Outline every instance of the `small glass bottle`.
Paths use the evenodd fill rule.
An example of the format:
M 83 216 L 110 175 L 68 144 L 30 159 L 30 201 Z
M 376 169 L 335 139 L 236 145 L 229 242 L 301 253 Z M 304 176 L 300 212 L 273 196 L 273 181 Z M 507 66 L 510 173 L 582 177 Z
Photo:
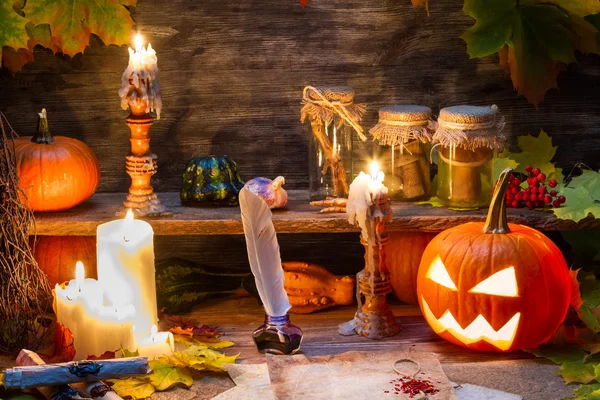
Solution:
M 502 150 L 506 138 L 503 133 L 504 119 L 497 115 L 498 107 L 456 106 L 442 109 L 438 118 L 438 125 L 433 139 L 438 145 L 438 179 L 437 192 L 439 200 L 451 209 L 471 210 L 489 206 L 491 200 L 494 180 L 493 171 L 494 158 L 497 152 Z
M 265 314 L 265 320 L 263 324 L 253 332 L 253 338 L 259 352 L 279 355 L 286 354 L 295 354 L 300 348 L 303 336 L 302 331 L 296 326 L 292 324 L 288 313 L 284 316 L 276 317 Z
M 431 181 L 429 156 L 431 136 L 430 127 L 432 113 L 429 107 L 414 105 L 395 105 L 383 107 L 379 112 L 379 120 L 377 125 L 370 130 L 374 138 L 379 141 L 380 149 L 379 161 L 385 174 L 385 181 L 389 191 L 390 198 L 397 200 L 411 201 L 428 199 L 430 195 Z
M 311 133 L 309 143 L 309 188 L 310 200 L 322 200 L 329 197 L 336 198 L 343 198 L 347 197 L 350 184 L 354 177 L 354 164 L 353 157 L 355 132 L 358 127 L 358 135 L 364 137 L 359 124 L 364 110 L 363 106 L 354 104 L 354 92 L 352 88 L 347 86 L 318 87 L 305 87 L 301 120 L 309 119 L 311 126 Z

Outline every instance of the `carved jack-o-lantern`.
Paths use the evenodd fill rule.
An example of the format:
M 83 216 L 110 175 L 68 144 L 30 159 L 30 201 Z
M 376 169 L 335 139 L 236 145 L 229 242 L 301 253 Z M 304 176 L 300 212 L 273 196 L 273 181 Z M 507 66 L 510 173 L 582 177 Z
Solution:
M 569 306 L 571 287 L 567 265 L 560 251 L 553 242 L 537 230 L 522 225 L 506 223 L 505 194 L 511 170 L 507 169 L 502 173 L 491 204 L 486 223 L 468 223 L 446 230 L 434 238 L 425 250 L 419 269 L 417 284 L 417 292 L 421 309 L 427 322 L 438 335 L 453 343 L 476 350 L 489 351 L 507 351 L 526 348 L 534 348 L 549 339 L 565 318 Z

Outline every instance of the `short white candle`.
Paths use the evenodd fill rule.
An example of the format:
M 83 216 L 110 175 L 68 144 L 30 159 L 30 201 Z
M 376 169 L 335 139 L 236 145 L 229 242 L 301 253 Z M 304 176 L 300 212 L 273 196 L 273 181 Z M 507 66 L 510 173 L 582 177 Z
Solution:
M 152 325 L 150 336 L 142 338 L 137 340 L 137 348 L 139 356 L 143 356 L 148 357 L 149 360 L 156 359 L 163 356 L 169 355 L 173 352 L 174 344 L 173 334 L 170 332 L 158 332 L 156 325 Z

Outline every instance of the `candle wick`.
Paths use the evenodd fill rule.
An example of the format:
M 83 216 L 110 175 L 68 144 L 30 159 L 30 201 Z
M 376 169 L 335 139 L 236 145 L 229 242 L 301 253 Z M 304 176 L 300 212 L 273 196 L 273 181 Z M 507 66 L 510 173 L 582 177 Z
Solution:
M 127 244 L 130 240 L 128 239 L 124 236 L 123 239 Z

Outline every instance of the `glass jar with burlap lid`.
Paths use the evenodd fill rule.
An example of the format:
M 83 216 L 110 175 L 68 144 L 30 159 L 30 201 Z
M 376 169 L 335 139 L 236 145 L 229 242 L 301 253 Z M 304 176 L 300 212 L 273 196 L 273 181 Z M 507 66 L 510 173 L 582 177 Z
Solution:
M 421 200 L 429 198 L 431 183 L 429 153 L 432 136 L 432 112 L 429 107 L 417 105 L 393 105 L 380 108 L 378 124 L 370 130 L 371 135 L 380 144 L 379 159 L 385 175 L 385 182 L 391 198 L 399 200 Z
M 365 108 L 364 104 L 354 104 L 354 90 L 348 86 L 330 86 L 318 87 L 306 86 L 303 92 L 301 116 L 301 122 L 310 121 L 311 131 L 309 146 L 309 188 L 311 200 L 321 200 L 329 197 L 338 198 L 347 198 L 350 184 L 355 176 L 353 155 L 355 135 L 363 142 L 367 139 L 360 124 Z
M 441 202 L 451 208 L 460 209 L 476 209 L 489 206 L 491 200 L 494 180 L 493 171 L 493 161 L 497 152 L 501 151 L 506 140 L 504 133 L 504 118 L 499 115 L 497 106 L 486 107 L 462 105 L 442 109 L 438 118 L 436 131 L 433 138 L 439 152 L 437 194 Z

